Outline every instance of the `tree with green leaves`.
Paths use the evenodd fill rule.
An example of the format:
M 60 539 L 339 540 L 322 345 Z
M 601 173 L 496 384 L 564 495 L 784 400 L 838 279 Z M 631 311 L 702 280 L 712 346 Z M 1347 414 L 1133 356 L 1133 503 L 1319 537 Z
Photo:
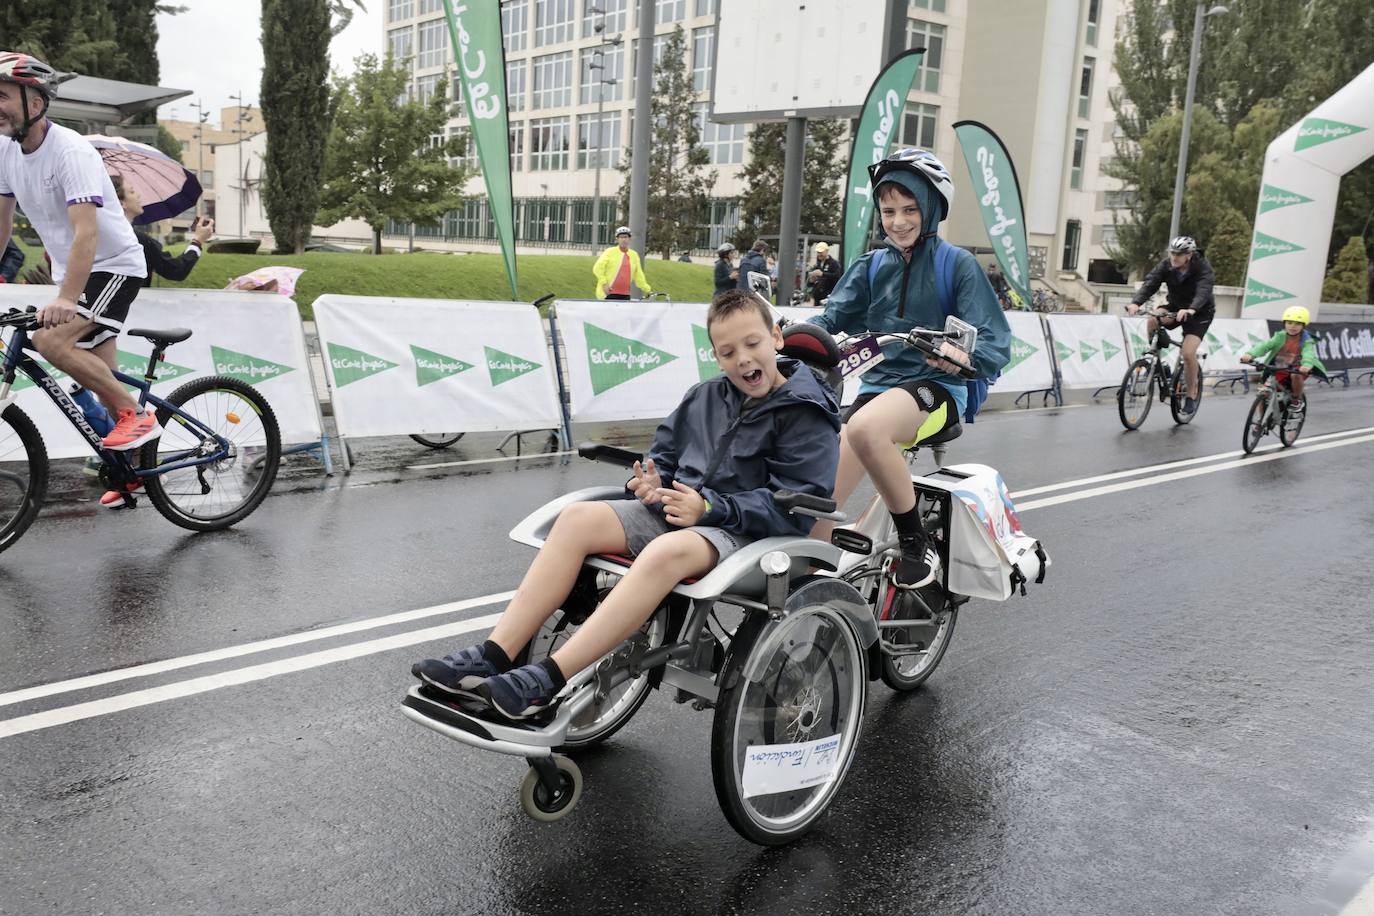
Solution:
M 731 241 L 741 250 L 747 250 L 760 235 L 776 235 L 780 233 L 781 211 L 781 189 L 783 185 L 786 138 L 786 123 L 778 122 L 754 125 L 749 134 L 749 160 L 742 172 L 744 183 L 740 204 L 741 226 Z M 842 208 L 840 189 L 844 166 L 839 157 L 845 131 L 844 121 L 816 119 L 807 121 L 803 170 L 803 195 L 799 226 L 802 234 L 838 236 Z
M 1325 278 L 1322 290 L 1322 297 L 1325 302 L 1349 304 L 1366 304 L 1368 300 L 1368 276 L 1370 264 L 1364 238 L 1353 235 L 1340 250 L 1334 265 Z
M 1205 252 L 1214 272 L 1215 284 L 1225 286 L 1240 286 L 1244 284 L 1253 230 L 1249 220 L 1239 209 L 1228 208 L 1218 221 Z
M 658 251 L 666 261 L 676 252 L 692 248 L 708 215 L 710 192 L 716 181 L 716 171 L 706 169 L 710 162 L 710 152 L 701 145 L 701 135 L 694 103 L 693 77 L 686 64 L 686 40 L 683 28 L 679 24 L 665 41 L 660 58 L 654 68 L 654 89 L 651 113 L 653 127 L 648 184 L 648 224 L 644 252 Z M 620 169 L 625 178 L 620 195 L 622 212 L 629 212 L 629 174 L 633 143 L 632 139 Z
M 373 254 L 381 253 L 381 236 L 387 219 L 431 225 L 464 202 L 463 188 L 471 174 L 470 168 L 450 166 L 450 159 L 463 156 L 467 138 L 454 136 L 435 144 L 430 137 L 443 135 L 448 117 L 448 100 L 441 90 L 425 103 L 413 99 L 397 103 L 407 95 L 408 73 L 389 58 L 381 64 L 369 53 L 355 59 L 351 76 L 337 78 L 331 106 L 331 123 L 318 219 L 321 225 L 331 225 L 345 218 L 362 219 L 373 231 Z
M 183 13 L 184 7 L 147 0 L 28 0 L 0 6 L 0 34 L 7 49 L 33 54 L 58 69 L 89 76 L 155 85 L 159 76 L 156 15 Z
M 264 57 L 260 103 L 267 134 L 262 197 L 278 252 L 302 253 L 309 239 L 318 203 L 328 125 L 328 45 L 332 33 L 329 0 L 262 0 L 261 28 Z

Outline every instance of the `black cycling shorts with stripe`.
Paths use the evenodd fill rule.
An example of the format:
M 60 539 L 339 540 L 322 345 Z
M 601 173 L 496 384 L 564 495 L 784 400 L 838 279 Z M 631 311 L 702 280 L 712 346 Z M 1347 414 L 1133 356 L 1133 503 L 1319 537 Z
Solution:
M 104 272 L 93 272 L 77 302 L 78 315 L 94 322 L 97 326 L 85 334 L 75 345 L 82 349 L 93 349 L 107 340 L 114 339 L 122 330 L 130 308 L 143 282 L 142 278 L 133 277 Z

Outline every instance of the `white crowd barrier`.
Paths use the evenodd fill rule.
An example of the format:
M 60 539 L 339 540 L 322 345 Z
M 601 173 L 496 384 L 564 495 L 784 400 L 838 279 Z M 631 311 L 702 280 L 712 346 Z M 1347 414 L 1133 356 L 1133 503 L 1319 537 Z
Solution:
M 1054 313 L 1046 318 L 1053 340 L 1055 355 L 1062 386 L 1066 388 L 1099 388 L 1106 385 L 1119 383 L 1131 363 L 1121 322 L 1117 317 L 1104 315 L 1074 316 Z
M 193 336 L 167 349 L 152 393 L 165 397 L 186 382 L 200 376 L 225 375 L 248 382 L 260 391 L 276 415 L 284 444 L 317 442 L 322 439 L 321 416 L 309 366 L 303 330 L 295 303 L 283 296 L 241 291 L 144 288 L 133 303 L 124 327 L 154 329 L 189 328 Z M 17 404 L 33 419 L 42 434 L 50 457 L 60 458 L 90 455 L 89 447 L 48 397 L 21 374 L 16 378 Z M 118 365 L 126 375 L 142 378 L 152 348 L 149 341 L 124 334 L 117 339 Z M 56 287 L 0 284 L 0 308 L 42 306 L 54 298 Z M 65 388 L 72 384 L 70 377 L 48 369 Z
M 1205 364 L 1207 372 L 1220 371 L 1237 371 L 1242 367 L 1239 356 L 1255 345 L 1271 337 L 1267 322 L 1262 319 L 1215 319 L 1209 327 L 1205 340 L 1209 356 Z
M 1053 388 L 1055 384 L 1055 374 L 1049 344 L 1042 325 L 1040 315 L 1026 312 L 1005 312 L 1011 331 L 1011 360 L 1004 369 L 991 390 L 993 394 L 1019 393 Z
M 316 299 L 313 308 L 340 437 L 428 433 L 561 428 L 561 410 L 542 319 L 531 305 L 516 303 L 325 295 Z

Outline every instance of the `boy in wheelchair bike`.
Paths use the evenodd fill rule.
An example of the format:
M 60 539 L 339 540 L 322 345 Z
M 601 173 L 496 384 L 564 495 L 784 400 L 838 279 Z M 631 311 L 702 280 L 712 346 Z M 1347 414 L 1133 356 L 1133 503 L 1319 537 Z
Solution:
M 812 519 L 791 515 L 774 506 L 773 493 L 782 489 L 829 498 L 838 462 L 839 411 L 831 390 L 804 363 L 778 356 L 784 339 L 765 303 L 745 290 L 728 290 L 717 295 L 708 310 L 707 327 L 722 374 L 692 387 L 675 410 L 659 426 L 647 460 L 636 464 L 624 499 L 575 503 L 564 510 L 488 640 L 441 659 L 424 659 L 411 668 L 417 678 L 444 691 L 484 703 L 506 718 L 519 720 L 547 711 L 568 678 L 597 661 L 645 623 L 673 587 L 684 579 L 700 577 L 750 541 L 771 536 L 808 534 Z M 629 555 L 635 560 L 615 588 L 566 644 L 541 662 L 513 669 L 512 660 L 568 597 L 588 555 Z
M 1320 379 L 1326 375 L 1325 368 L 1317 356 L 1315 338 L 1305 329 L 1311 320 L 1309 310 L 1301 306 L 1289 306 L 1282 315 L 1283 329 L 1268 340 L 1260 342 L 1238 358 L 1243 363 L 1249 363 L 1257 359 L 1266 359 L 1276 366 L 1287 367 L 1292 371 L 1278 371 L 1274 376 L 1275 384 L 1288 386 L 1294 395 L 1289 410 L 1290 416 L 1301 416 L 1305 410 L 1304 385 L 1306 377 L 1315 371 Z

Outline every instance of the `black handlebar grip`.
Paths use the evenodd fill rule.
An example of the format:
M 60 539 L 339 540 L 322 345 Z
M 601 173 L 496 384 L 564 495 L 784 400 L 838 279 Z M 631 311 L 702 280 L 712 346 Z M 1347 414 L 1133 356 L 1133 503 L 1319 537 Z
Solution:
M 915 336 L 910 336 L 907 341 L 910 346 L 930 357 L 944 360 L 958 367 L 957 374 L 962 378 L 971 380 L 977 378 L 977 371 L 961 362 L 939 352 L 938 348 L 929 341 L 923 338 Z
M 831 513 L 836 512 L 837 504 L 835 500 L 812 495 L 787 491 L 778 491 L 773 494 L 774 503 L 780 508 L 789 512 L 796 508 L 803 508 L 818 512 Z
M 556 293 L 550 293 L 541 297 L 534 301 L 533 305 L 537 308 L 556 298 Z
M 642 460 L 642 454 L 628 450 L 593 442 L 583 442 L 578 447 L 578 453 L 581 457 L 630 468 L 637 462 Z

